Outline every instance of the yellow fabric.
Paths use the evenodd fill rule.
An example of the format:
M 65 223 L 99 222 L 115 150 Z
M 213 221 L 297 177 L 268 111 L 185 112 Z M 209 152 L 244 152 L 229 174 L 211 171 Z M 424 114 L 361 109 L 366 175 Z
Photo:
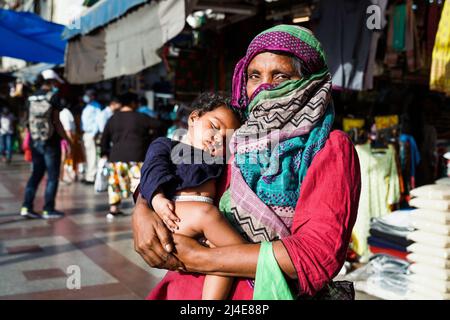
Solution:
M 432 62 L 430 80 L 430 89 L 444 93 L 448 96 L 450 96 L 450 1 L 446 1 L 443 8 L 434 46 L 432 57 Z
M 370 223 L 371 218 L 381 217 L 390 213 L 390 206 L 400 201 L 400 189 L 399 176 L 396 163 L 396 153 L 395 148 L 391 145 L 381 153 L 374 152 L 368 143 L 363 145 L 357 145 L 356 148 L 360 162 L 361 172 L 361 192 L 357 218 L 352 235 L 352 249 L 360 256 L 368 256 L 368 248 L 367 239 L 369 235 Z
M 379 116 L 375 117 L 375 123 L 377 130 L 387 129 L 390 128 L 397 126 L 399 123 L 399 119 L 398 115 L 390 115 L 388 116 Z
M 344 118 L 343 121 L 343 130 L 346 132 L 350 131 L 353 129 L 361 129 L 364 127 L 365 121 L 364 119 L 358 119 L 348 118 Z

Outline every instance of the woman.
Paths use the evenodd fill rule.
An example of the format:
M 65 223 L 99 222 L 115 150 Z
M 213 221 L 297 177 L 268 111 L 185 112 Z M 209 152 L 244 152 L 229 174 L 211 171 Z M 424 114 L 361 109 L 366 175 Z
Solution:
M 112 219 L 117 215 L 121 214 L 120 207 L 122 200 L 128 198 L 135 189 L 140 178 L 140 169 L 144 160 L 147 149 L 151 141 L 152 133 L 158 126 L 157 122 L 150 118 L 135 111 L 138 106 L 138 95 L 131 93 L 126 93 L 120 98 L 122 107 L 119 112 L 115 113 L 107 122 L 104 129 L 101 142 L 101 156 L 109 161 L 108 195 L 110 208 L 107 218 Z
M 280 177 L 289 171 L 282 162 L 295 163 L 295 183 L 278 181 L 278 176 L 266 177 L 251 174 L 252 168 L 233 162 L 221 185 L 222 189 L 230 188 L 221 201 L 221 208 L 233 212 L 234 220 L 252 243 L 220 248 L 207 248 L 190 239 L 179 235 L 172 235 L 164 228 L 164 224 L 148 207 L 140 196 L 137 201 L 133 218 L 135 248 L 151 267 L 188 271 L 196 274 L 169 272 L 156 288 L 149 294 L 149 299 L 200 299 L 205 274 L 239 277 L 232 291 L 232 299 L 252 299 L 256 293 L 247 279 L 254 279 L 263 263 L 269 261 L 265 256 L 270 256 L 280 270 L 280 274 L 296 283 L 296 296 L 314 296 L 332 280 L 344 263 L 352 229 L 356 219 L 360 189 L 359 161 L 352 143 L 344 133 L 330 130 L 334 115 L 331 100 L 331 78 L 326 65 L 323 51 L 320 44 L 310 31 L 296 26 L 280 25 L 263 32 L 252 41 L 245 56 L 236 66 L 233 81 L 233 106 L 244 109 L 249 118 L 234 135 L 231 146 L 236 158 L 249 156 L 239 151 L 241 135 L 264 134 L 263 129 L 276 131 L 280 142 L 287 141 L 292 147 L 294 154 L 278 149 L 281 162 Z M 285 210 L 275 202 L 268 203 L 270 196 L 278 194 L 287 189 L 289 197 L 284 200 L 289 204 L 296 190 L 299 194 L 293 211 Z M 276 183 L 274 189 L 267 186 L 271 183 Z M 246 201 L 246 195 L 255 203 Z M 269 169 L 274 159 L 270 158 Z M 258 278 L 270 281 L 267 277 Z

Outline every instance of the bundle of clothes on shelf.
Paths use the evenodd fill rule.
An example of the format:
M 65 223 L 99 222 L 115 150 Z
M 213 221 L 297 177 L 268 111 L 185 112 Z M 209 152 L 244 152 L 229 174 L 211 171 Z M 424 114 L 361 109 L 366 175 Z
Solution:
M 411 191 L 411 194 L 414 198 L 410 201 L 410 205 L 418 209 L 411 211 L 412 225 L 417 230 L 407 235 L 408 239 L 415 242 L 407 248 L 410 253 L 407 257 L 408 261 L 412 263 L 409 269 L 413 273 L 410 277 L 410 288 L 411 292 L 410 297 L 414 299 L 450 300 L 450 185 L 436 184 L 420 187 Z
M 411 190 L 410 206 L 416 208 L 411 210 L 401 210 L 393 212 L 383 217 L 371 219 L 368 244 L 370 253 L 368 263 L 345 276 L 346 280 L 355 282 L 355 289 L 385 300 L 450 300 L 450 178 L 441 178 L 432 185 L 427 185 Z
M 408 254 L 407 249 L 414 242 L 408 239 L 408 235 L 415 230 L 411 223 L 411 215 L 409 210 L 400 210 L 379 218 L 375 218 L 371 220 L 368 242 L 370 252 L 374 254 L 387 254 L 405 260 Z

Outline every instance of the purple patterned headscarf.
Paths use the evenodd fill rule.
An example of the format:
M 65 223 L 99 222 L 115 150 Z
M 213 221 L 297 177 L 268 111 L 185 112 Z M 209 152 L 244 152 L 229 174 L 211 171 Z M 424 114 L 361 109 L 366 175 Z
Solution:
M 253 39 L 249 46 L 246 54 L 237 64 L 234 71 L 232 87 L 232 105 L 237 108 L 242 109 L 246 108 L 250 100 L 247 96 L 246 90 L 247 82 L 247 70 L 248 66 L 254 57 L 263 52 L 272 51 L 285 52 L 293 55 L 299 58 L 303 70 L 308 76 L 322 71 L 327 68 L 324 53 L 320 43 L 309 30 L 298 26 L 288 25 L 278 25 L 261 33 Z M 255 92 L 254 97 L 260 90 L 265 90 L 268 88 L 258 88 L 258 92 Z

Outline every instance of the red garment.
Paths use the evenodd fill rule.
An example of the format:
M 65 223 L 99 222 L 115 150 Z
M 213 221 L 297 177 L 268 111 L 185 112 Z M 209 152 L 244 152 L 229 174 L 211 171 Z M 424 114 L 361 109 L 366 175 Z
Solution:
M 298 274 L 299 288 L 302 294 L 313 295 L 334 277 L 340 270 L 345 260 L 352 229 L 356 219 L 361 185 L 359 161 L 354 146 L 346 134 L 340 131 L 333 131 L 322 150 L 315 157 L 302 184 L 299 200 L 296 207 L 291 236 L 282 239 Z M 201 299 L 204 277 L 200 275 L 183 274 L 175 272 L 169 272 L 164 278 L 152 291 L 147 299 L 185 299 L 194 300 Z M 231 293 L 231 299 L 243 300 L 252 299 L 253 290 L 245 279 L 236 279 L 234 288 Z M 225 181 L 224 185 L 228 185 L 231 175 L 227 173 Z
M 392 249 L 384 248 L 373 246 L 369 246 L 369 250 L 374 254 L 386 254 L 405 260 L 407 260 L 406 256 L 410 253 L 406 252 L 402 252 L 397 250 Z

